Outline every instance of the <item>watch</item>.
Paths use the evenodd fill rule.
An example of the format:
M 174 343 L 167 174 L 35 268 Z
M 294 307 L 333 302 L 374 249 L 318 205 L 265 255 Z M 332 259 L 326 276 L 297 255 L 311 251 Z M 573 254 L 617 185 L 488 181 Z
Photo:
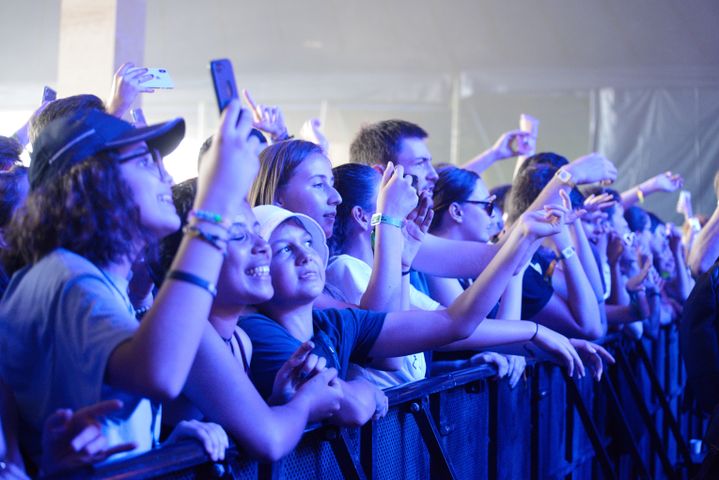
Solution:
M 380 213 L 376 213 L 372 215 L 370 225 L 375 226 L 381 223 L 383 223 L 391 225 L 401 229 L 404 225 L 404 219 L 394 218 L 395 217 L 386 216 Z
M 555 175 L 561 182 L 567 185 L 572 188 L 573 188 L 577 185 L 572 181 L 572 174 L 564 168 L 559 168 L 561 169 L 558 169 Z
M 558 261 L 565 260 L 570 258 L 574 256 L 576 253 L 575 247 L 571 245 L 561 250 L 560 254 L 557 258 Z

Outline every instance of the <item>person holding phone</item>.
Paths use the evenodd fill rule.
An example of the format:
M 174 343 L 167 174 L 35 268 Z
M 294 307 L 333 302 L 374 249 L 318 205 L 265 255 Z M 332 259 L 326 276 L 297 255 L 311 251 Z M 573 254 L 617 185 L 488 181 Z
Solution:
M 0 308 L 0 348 L 5 353 L 0 360 L 0 374 L 18 399 L 25 448 L 35 460 L 40 456 L 40 433 L 44 419 L 59 408 L 79 409 L 106 399 L 121 399 L 123 407 L 105 416 L 101 422 L 111 446 L 134 441 L 140 453 L 156 445 L 159 422 L 156 401 L 175 397 L 186 387 L 203 393 L 227 387 L 243 399 L 243 408 L 225 426 L 250 453 L 262 458 L 278 458 L 295 446 L 314 411 L 308 397 L 329 391 L 318 382 L 305 394 L 297 394 L 293 405 L 270 409 L 255 392 L 248 379 L 218 368 L 205 375 L 211 357 L 229 355 L 222 341 L 206 321 L 229 237 L 222 220 L 236 216 L 257 170 L 256 141 L 248 137 L 251 121 L 249 112 L 241 110 L 239 102 L 232 102 L 221 118 L 216 141 L 201 168 L 193 215 L 167 279 L 140 325 L 125 290 L 131 265 L 144 246 L 178 229 L 180 222 L 171 200 L 170 180 L 161 158 L 173 150 L 185 134 L 182 118 L 139 130 L 121 120 L 98 111 L 80 112 L 47 124 L 38 137 L 29 174 L 31 193 L 7 230 L 8 254 L 13 266 L 26 265 L 13 276 Z M 218 417 L 234 405 L 213 405 L 212 414 Z M 322 408 L 333 409 L 332 397 Z

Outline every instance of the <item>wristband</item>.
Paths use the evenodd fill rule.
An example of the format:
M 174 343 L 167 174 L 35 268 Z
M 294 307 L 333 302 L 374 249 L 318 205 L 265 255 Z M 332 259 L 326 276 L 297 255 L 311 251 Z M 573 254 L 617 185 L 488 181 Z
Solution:
M 219 214 L 205 210 L 193 209 L 188 214 L 188 220 L 190 216 L 194 217 L 199 220 L 215 224 L 221 226 L 228 231 L 231 225 L 229 221 L 225 219 Z
M 384 215 L 380 213 L 376 213 L 372 215 L 370 225 L 375 226 L 381 223 L 388 224 L 394 226 L 398 228 L 403 228 L 405 222 L 404 219 L 400 219 Z
M 176 270 L 172 270 L 167 274 L 166 279 L 171 279 L 188 283 L 199 287 L 211 294 L 213 298 L 217 296 L 217 290 L 214 284 L 200 277 L 185 271 Z
M 227 239 L 207 232 L 196 226 L 186 225 L 183 229 L 183 234 L 193 236 L 191 237 L 197 238 L 207 243 L 212 246 L 225 256 L 227 253 Z

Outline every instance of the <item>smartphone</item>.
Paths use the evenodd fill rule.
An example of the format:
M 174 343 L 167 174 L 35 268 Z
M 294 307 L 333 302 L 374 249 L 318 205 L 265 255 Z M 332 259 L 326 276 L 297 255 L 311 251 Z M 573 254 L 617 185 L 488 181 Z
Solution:
M 136 126 L 146 126 L 147 122 L 143 112 L 141 108 L 131 109 L 131 115 L 133 122 Z
M 52 101 L 56 100 L 57 96 L 57 92 L 49 86 L 45 86 L 43 91 L 42 102 L 43 104 Z
M 232 64 L 229 59 L 218 59 L 210 61 L 210 71 L 220 114 L 232 100 L 239 97 L 234 75 Z
M 143 87 L 159 89 L 174 89 L 174 84 L 167 70 L 162 68 L 147 68 L 147 74 L 154 77 L 142 83 Z

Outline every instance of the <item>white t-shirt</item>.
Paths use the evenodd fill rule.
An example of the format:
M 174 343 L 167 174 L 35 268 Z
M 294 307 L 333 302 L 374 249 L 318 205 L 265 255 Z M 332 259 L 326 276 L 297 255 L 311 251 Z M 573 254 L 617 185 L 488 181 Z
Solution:
M 326 274 L 326 282 L 341 290 L 350 303 L 359 304 L 362 296 L 366 290 L 372 273 L 371 267 L 361 260 L 349 255 L 343 254 L 330 258 Z M 386 388 L 418 380 L 424 379 L 426 374 L 426 362 L 422 352 L 403 357 L 402 367 L 396 371 L 385 371 L 352 365 L 348 373 L 348 378 L 355 378 L 359 376 L 365 378 L 381 388 Z M 440 304 L 411 286 L 410 291 L 410 304 L 414 309 L 433 310 L 440 308 Z
M 13 276 L 0 305 L 0 375 L 14 393 L 19 407 L 22 427 L 21 442 L 33 458 L 38 459 L 40 452 L 40 436 L 45 419 L 59 408 L 69 408 L 75 411 L 103 400 L 121 399 L 125 407 L 108 415 L 103 421 L 103 430 L 110 445 L 133 441 L 139 446 L 132 454 L 150 450 L 160 433 L 159 407 L 154 409 L 150 401 L 142 397 L 112 388 L 104 383 L 105 369 L 111 353 L 121 343 L 131 337 L 139 326 L 127 294 L 127 280 L 114 278 L 83 257 L 63 249 L 56 249 L 33 266 L 24 268 Z

